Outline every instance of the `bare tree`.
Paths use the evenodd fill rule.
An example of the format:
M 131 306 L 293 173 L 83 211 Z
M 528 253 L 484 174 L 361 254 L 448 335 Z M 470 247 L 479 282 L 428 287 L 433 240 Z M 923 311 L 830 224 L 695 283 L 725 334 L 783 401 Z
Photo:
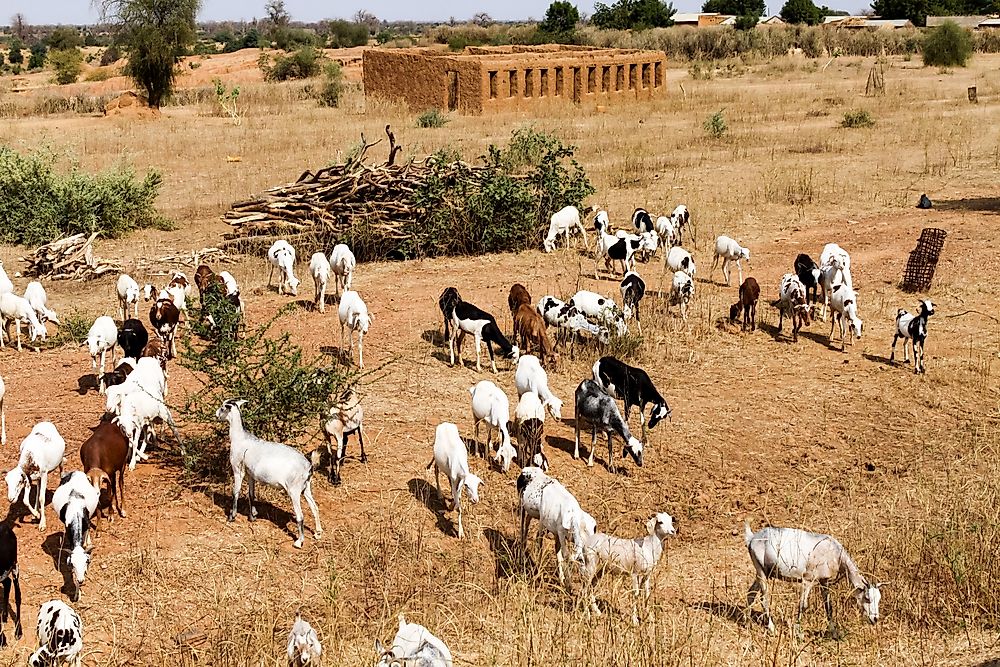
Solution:
M 380 19 L 371 12 L 364 10 L 358 10 L 353 17 L 355 23 L 366 25 L 371 33 L 376 33 L 381 25 Z
M 472 23 L 481 27 L 488 27 L 494 23 L 493 19 L 488 13 L 484 12 L 479 12 L 473 16 Z
M 286 9 L 284 0 L 269 0 L 265 5 L 265 10 L 268 16 L 269 21 L 276 27 L 286 27 L 290 22 L 290 15 Z
M 24 43 L 26 37 L 27 25 L 24 14 L 19 12 L 11 16 L 11 26 L 13 34 Z

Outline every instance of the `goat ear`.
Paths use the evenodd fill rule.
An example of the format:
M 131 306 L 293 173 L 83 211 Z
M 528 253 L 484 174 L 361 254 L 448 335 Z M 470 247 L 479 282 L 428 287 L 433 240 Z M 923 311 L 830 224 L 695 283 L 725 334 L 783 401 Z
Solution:
M 892 582 L 888 581 L 883 581 L 885 582 L 879 582 L 875 584 L 875 587 L 879 589 L 884 586 L 887 585 L 892 585 Z
M 377 654 L 381 655 L 381 654 L 385 653 L 385 649 L 383 645 L 380 640 L 376 639 L 374 645 L 374 650 Z

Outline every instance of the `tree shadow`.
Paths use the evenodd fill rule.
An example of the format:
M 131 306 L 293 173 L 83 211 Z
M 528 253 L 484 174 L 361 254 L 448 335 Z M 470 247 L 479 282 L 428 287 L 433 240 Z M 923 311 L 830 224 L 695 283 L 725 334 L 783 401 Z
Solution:
M 974 197 L 972 198 L 964 198 L 952 200 L 935 200 L 933 203 L 933 208 L 938 210 L 947 211 L 957 210 L 983 212 L 996 214 L 1000 214 L 1000 197 Z
M 449 510 L 444 497 L 438 493 L 436 487 L 425 479 L 414 477 L 409 480 L 407 484 L 410 493 L 435 515 L 437 527 L 443 534 L 451 536 L 457 535 L 457 523 L 447 518 L 444 514 Z
M 297 539 L 297 533 L 295 529 L 289 530 L 289 524 L 295 524 L 294 514 L 265 501 L 258 497 L 255 504 L 258 520 L 266 520 Z M 232 506 L 232 496 L 216 491 L 210 491 L 212 502 L 224 511 L 227 519 Z M 238 506 L 236 521 L 249 519 L 249 503 L 246 493 L 246 485 L 244 484 Z M 304 507 L 304 518 L 308 513 L 308 508 Z
M 353 355 L 346 350 L 342 349 L 338 346 L 320 346 L 320 352 L 333 358 L 340 364 L 349 365 L 353 364 Z

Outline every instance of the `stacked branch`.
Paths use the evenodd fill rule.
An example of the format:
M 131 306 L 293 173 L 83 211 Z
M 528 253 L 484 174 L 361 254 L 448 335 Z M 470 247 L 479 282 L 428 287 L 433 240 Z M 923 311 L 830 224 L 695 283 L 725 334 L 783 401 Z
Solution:
M 122 272 L 122 265 L 112 261 L 95 258 L 93 250 L 93 242 L 98 235 L 96 232 L 89 235 L 77 234 L 38 247 L 31 256 L 23 259 L 28 262 L 27 276 L 57 280 L 66 280 L 70 279 L 81 280 L 93 279 L 110 272 Z

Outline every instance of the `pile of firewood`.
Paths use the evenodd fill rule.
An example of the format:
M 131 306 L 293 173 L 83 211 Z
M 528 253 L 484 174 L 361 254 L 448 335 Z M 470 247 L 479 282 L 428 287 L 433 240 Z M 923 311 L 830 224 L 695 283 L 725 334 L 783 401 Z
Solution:
M 96 278 L 108 272 L 119 272 L 123 270 L 122 265 L 116 262 L 95 258 L 93 250 L 93 241 L 99 235 L 95 232 L 89 236 L 81 233 L 52 242 L 38 247 L 30 257 L 22 258 L 28 263 L 27 276 L 57 280 L 65 280 L 69 279 L 84 280 Z

